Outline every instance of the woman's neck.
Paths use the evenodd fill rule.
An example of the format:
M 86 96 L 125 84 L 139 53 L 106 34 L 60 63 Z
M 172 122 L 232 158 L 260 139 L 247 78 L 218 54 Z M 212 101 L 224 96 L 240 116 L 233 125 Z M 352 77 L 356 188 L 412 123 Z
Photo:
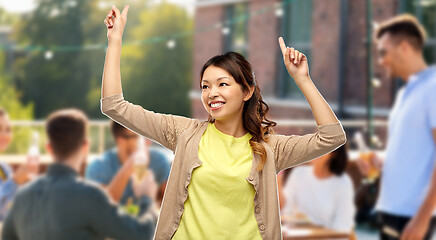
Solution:
M 233 136 L 237 138 L 240 137 L 244 136 L 247 132 L 244 127 L 243 125 L 242 118 L 240 119 L 236 119 L 220 120 L 222 121 L 215 120 L 215 127 L 220 131 L 225 134 Z
M 319 179 L 326 179 L 332 176 L 333 175 L 329 170 L 327 165 L 313 164 L 313 172 L 316 178 Z

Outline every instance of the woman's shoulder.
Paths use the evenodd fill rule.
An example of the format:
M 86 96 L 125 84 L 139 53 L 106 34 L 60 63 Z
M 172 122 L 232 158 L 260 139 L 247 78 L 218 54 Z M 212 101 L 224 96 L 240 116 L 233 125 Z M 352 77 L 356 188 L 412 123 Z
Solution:
M 341 190 L 353 189 L 353 184 L 350 176 L 345 172 L 344 173 L 338 176 L 334 176 L 333 180 L 335 181 L 335 185 L 339 187 L 337 188 Z
M 291 173 L 290 173 L 293 178 L 298 179 L 305 179 L 312 176 L 310 175 L 313 175 L 313 167 L 309 164 L 303 164 L 293 168 Z

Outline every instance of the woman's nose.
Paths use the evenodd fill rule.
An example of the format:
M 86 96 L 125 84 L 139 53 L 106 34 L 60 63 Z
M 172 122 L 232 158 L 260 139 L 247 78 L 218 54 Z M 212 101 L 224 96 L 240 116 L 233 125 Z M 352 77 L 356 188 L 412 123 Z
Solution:
M 219 95 L 217 90 L 215 88 L 211 88 L 209 95 L 209 98 L 212 99 L 218 96 Z

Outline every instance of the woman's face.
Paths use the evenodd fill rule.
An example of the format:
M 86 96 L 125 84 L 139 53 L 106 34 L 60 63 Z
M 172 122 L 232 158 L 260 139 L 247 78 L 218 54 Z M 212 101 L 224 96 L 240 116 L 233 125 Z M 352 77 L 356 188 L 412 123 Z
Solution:
M 0 116 L 0 152 L 2 152 L 6 150 L 12 139 L 12 134 L 10 122 L 8 117 L 6 116 Z
M 203 105 L 207 112 L 216 120 L 221 121 L 237 117 L 242 118 L 244 102 L 248 100 L 251 96 L 251 94 L 243 92 L 242 88 L 226 70 L 215 66 L 210 66 L 205 70 L 201 84 L 202 92 L 201 97 Z

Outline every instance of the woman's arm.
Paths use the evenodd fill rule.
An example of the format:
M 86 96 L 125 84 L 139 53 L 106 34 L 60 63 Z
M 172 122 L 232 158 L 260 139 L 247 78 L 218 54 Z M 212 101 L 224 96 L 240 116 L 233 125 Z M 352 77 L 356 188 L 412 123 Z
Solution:
M 328 153 L 346 143 L 346 137 L 343 128 L 328 104 L 324 99 L 315 86 L 310 78 L 309 73 L 307 58 L 301 53 L 292 48 L 287 48 L 282 38 L 279 38 L 279 43 L 283 54 L 284 62 L 289 73 L 301 90 L 309 103 L 318 126 L 318 132 L 301 136 L 296 136 L 272 135 L 270 139 L 269 144 L 272 148 L 275 154 L 275 163 L 277 173 L 284 169 L 298 165 Z
M 124 29 L 127 19 L 127 15 L 129 7 L 128 4 L 124 9 L 122 13 L 113 5 L 112 8 L 109 12 L 104 21 L 107 27 L 108 46 L 105 61 L 103 74 L 102 81 L 102 98 L 122 93 L 122 89 L 120 69 L 120 62 L 122 41 L 122 37 Z
M 125 7 L 122 14 L 114 5 L 107 15 L 104 21 L 107 27 L 108 47 L 105 62 L 102 83 L 102 89 L 101 110 L 104 114 L 125 127 L 139 134 L 155 141 L 161 144 L 171 150 L 175 149 L 178 136 L 184 132 L 184 130 L 199 122 L 198 120 L 189 119 L 185 117 L 168 115 L 155 113 L 147 110 L 138 105 L 130 103 L 124 99 L 122 92 L 120 69 L 120 61 L 122 41 L 122 37 L 127 18 L 128 6 Z
M 328 104 L 319 92 L 316 87 L 313 83 L 311 79 L 309 74 L 308 61 L 305 55 L 297 50 L 293 48 L 286 47 L 286 46 L 282 37 L 279 37 L 279 44 L 284 58 L 284 62 L 289 73 L 296 83 L 304 95 L 308 102 L 312 110 L 313 114 L 318 126 L 321 125 L 333 124 L 338 122 L 338 120 Z

